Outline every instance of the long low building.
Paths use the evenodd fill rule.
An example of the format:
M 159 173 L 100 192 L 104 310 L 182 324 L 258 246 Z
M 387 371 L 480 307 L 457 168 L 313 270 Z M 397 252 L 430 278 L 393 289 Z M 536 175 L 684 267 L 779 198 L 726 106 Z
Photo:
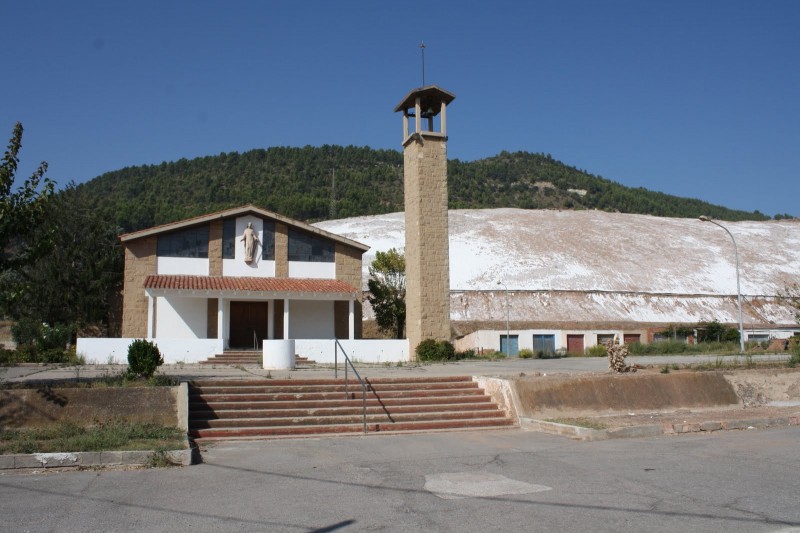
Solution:
M 458 348 L 505 350 L 506 320 L 508 320 L 510 351 L 553 344 L 555 349 L 585 349 L 615 334 L 630 341 L 651 342 L 656 332 L 674 325 L 689 325 L 714 320 L 727 325 L 738 325 L 736 263 L 732 239 L 720 228 L 696 219 L 682 219 L 590 211 L 496 209 L 492 210 L 453 210 L 449 211 L 450 248 L 451 324 Z M 799 331 L 794 309 L 778 296 L 800 280 L 800 219 L 762 222 L 722 222 L 736 238 L 740 268 L 743 320 L 746 339 L 759 341 L 790 336 Z M 375 252 L 404 247 L 404 213 L 392 214 L 327 221 L 316 226 L 371 246 L 364 256 L 364 286 Z M 374 318 L 367 303 L 363 312 L 367 323 Z M 374 330 L 365 323 L 365 333 Z

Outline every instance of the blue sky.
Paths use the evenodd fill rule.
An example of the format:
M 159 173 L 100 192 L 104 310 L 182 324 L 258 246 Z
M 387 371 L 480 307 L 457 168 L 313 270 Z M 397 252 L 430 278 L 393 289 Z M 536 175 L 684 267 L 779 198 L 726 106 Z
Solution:
M 28 176 L 42 159 L 50 164 L 49 176 L 59 183 L 82 182 L 117 168 L 258 148 L 334 144 L 400 149 L 402 120 L 392 109 L 410 89 L 422 85 L 419 42 L 426 42 L 426 84 L 434 83 L 457 95 L 448 111 L 449 157 L 469 161 L 515 150 L 549 153 L 562 162 L 632 187 L 643 187 L 745 210 L 800 215 L 800 2 L 792 0 L 594 1 L 468 2 L 268 1 L 6 2 L 1 8 L 0 55 L 4 80 L 0 84 L 0 137 L 5 145 L 17 120 L 25 126 L 20 176 Z

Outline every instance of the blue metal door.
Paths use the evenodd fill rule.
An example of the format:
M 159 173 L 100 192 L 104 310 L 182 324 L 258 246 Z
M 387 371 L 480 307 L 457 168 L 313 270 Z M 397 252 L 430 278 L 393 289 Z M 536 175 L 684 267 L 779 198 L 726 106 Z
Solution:
M 544 357 L 553 357 L 555 354 L 555 335 L 533 335 L 533 352 L 536 354 L 541 352 Z
M 514 335 L 506 336 L 504 333 L 500 338 L 500 350 L 503 354 L 508 353 L 509 357 L 517 357 L 519 353 L 518 342 L 518 335 Z M 508 343 L 508 351 L 505 349 Z

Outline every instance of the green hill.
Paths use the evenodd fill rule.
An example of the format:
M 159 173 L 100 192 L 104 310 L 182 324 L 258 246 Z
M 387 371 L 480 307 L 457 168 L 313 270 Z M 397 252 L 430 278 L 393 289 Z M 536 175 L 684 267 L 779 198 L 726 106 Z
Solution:
M 251 203 L 297 219 L 311 221 L 403 211 L 403 157 L 399 151 L 325 145 L 321 147 L 255 149 L 241 154 L 235 152 L 186 160 L 127 168 L 107 173 L 77 187 L 77 192 L 98 207 L 106 218 L 114 221 L 127 232 L 247 203 Z M 770 218 L 756 211 L 751 213 L 729 209 L 704 202 L 622 185 L 563 164 L 547 155 L 523 152 L 503 152 L 496 156 L 472 162 L 450 160 L 448 171 L 450 208 L 495 208 L 499 207 L 593 209 L 674 217 L 695 217 L 705 214 L 721 220 L 762 220 Z

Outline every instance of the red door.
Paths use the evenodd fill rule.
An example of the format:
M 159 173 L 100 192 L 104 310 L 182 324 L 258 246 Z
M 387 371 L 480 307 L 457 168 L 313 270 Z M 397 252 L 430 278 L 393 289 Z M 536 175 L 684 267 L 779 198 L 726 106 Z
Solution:
M 575 355 L 584 355 L 584 335 L 567 335 L 567 349 L 568 353 Z

